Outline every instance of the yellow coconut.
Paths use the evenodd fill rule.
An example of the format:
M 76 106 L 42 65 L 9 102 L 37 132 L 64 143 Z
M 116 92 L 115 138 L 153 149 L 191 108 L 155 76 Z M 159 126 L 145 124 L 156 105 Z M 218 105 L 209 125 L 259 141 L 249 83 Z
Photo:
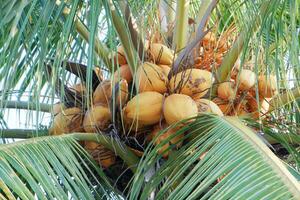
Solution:
M 217 90 L 218 96 L 219 97 L 225 100 L 229 100 L 232 101 L 235 97 L 234 83 L 232 82 L 224 82 L 219 85 Z
M 82 125 L 83 117 L 83 113 L 81 109 L 77 107 L 71 107 L 73 108 L 68 108 L 63 110 L 55 116 L 53 122 L 50 133 L 52 135 L 60 135 L 66 133 L 76 132 L 80 132 L 83 130 Z
M 114 81 L 116 82 L 120 80 L 120 79 L 124 79 L 128 82 L 126 83 L 130 83 L 132 80 L 133 79 L 130 67 L 128 67 L 130 66 L 126 64 L 121 66 L 115 71 L 114 76 Z
M 278 94 L 277 81 L 276 77 L 273 75 L 271 75 L 267 77 L 265 75 L 261 75 L 258 80 L 258 82 L 259 94 L 263 97 L 268 98 L 272 98 L 273 96 Z
M 61 112 L 62 112 L 62 110 L 66 109 L 66 106 L 62 103 L 57 103 L 55 104 L 54 104 L 52 109 L 52 113 L 54 116 Z
M 152 63 L 146 62 L 139 66 L 139 67 L 136 73 L 137 80 L 137 84 L 139 87 L 139 92 L 154 91 L 161 93 L 165 93 L 167 90 L 167 77 L 164 72 L 162 68 Z
M 251 113 L 253 118 L 258 119 L 258 118 L 263 116 L 264 115 L 268 112 L 270 106 L 268 100 L 266 99 L 259 99 L 259 100 L 258 104 L 257 101 L 255 97 L 250 97 L 247 103 L 249 107 L 249 110 L 253 113 Z M 260 107 L 260 111 L 259 109 Z
M 182 94 L 172 94 L 165 99 L 163 111 L 166 122 L 170 125 L 174 123 L 178 122 L 184 119 L 197 116 L 198 110 L 197 105 L 194 100 L 190 97 L 186 95 Z
M 174 57 L 174 52 L 171 50 L 166 46 L 162 44 L 158 43 L 151 43 L 149 49 L 150 55 L 153 59 L 155 63 L 160 64 L 167 65 L 171 65 L 173 61 Z
M 116 157 L 114 153 L 100 144 L 95 142 L 89 141 L 85 141 L 85 149 L 90 153 L 94 160 L 100 164 L 103 168 L 107 168 L 114 164 L 116 160 Z
M 169 84 L 171 92 L 175 93 L 179 93 L 188 95 L 194 98 L 200 98 L 204 96 L 208 91 L 208 90 L 212 85 L 213 81 L 213 77 L 211 72 L 205 70 L 197 69 L 188 69 L 179 73 L 172 77 Z
M 234 106 L 232 102 L 226 101 L 220 98 L 217 98 L 213 99 L 213 102 L 218 105 L 218 106 L 223 113 L 225 115 L 229 115 Z
M 157 92 L 142 92 L 144 93 L 140 93 L 131 99 L 124 108 L 123 111 L 124 119 L 127 124 L 132 124 L 151 125 L 155 124 L 160 121 L 162 114 L 163 95 Z
M 243 69 L 237 77 L 240 80 L 236 82 L 239 84 L 238 87 L 239 90 L 244 91 L 251 89 L 255 84 L 256 82 L 256 75 L 253 71 L 245 69 Z
M 97 132 L 102 131 L 108 128 L 109 123 L 110 125 L 111 119 L 111 114 L 108 107 L 99 104 L 92 107 L 86 112 L 83 122 L 83 126 L 85 131 L 88 132 Z
M 212 113 L 220 116 L 224 116 L 222 111 L 221 110 L 218 106 L 218 105 L 214 103 L 214 102 L 207 99 L 199 99 L 195 100 L 196 103 L 198 108 L 198 112 L 203 113 L 203 112 L 208 113 Z
M 164 141 L 165 141 L 168 137 L 170 141 L 158 149 L 158 153 L 162 155 L 165 159 L 166 158 L 169 156 L 170 151 L 166 151 L 171 145 L 175 145 L 177 149 L 178 148 L 182 145 L 182 141 L 184 136 L 183 134 L 178 135 L 170 140 L 169 136 L 170 137 L 172 137 L 172 135 L 176 134 L 176 131 L 180 128 L 172 128 L 162 134 L 159 133 L 161 133 L 160 131 L 167 128 L 169 126 L 165 123 L 163 123 L 162 126 L 158 125 L 154 126 L 154 128 L 150 135 L 151 139 L 155 139 L 154 144 L 157 145 L 158 145 Z
M 93 104 L 103 104 L 108 105 L 112 94 L 112 84 L 110 80 L 104 80 L 98 85 L 94 92 L 93 97 Z

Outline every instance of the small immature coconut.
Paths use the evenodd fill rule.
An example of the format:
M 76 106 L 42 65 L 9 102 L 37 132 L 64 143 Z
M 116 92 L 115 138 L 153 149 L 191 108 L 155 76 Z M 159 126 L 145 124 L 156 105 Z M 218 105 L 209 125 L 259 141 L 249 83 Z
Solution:
M 115 71 L 114 76 L 114 81 L 117 82 L 121 79 L 124 79 L 128 82 L 126 83 L 130 83 L 132 80 L 133 79 L 130 67 L 128 67 L 130 66 L 126 64 L 121 66 Z
M 261 75 L 258 80 L 258 84 L 259 94 L 263 97 L 268 98 L 272 98 L 273 96 L 278 94 L 277 81 L 276 77 L 273 75 L 271 75 L 267 77 L 265 75 Z
M 163 95 L 157 92 L 142 92 L 144 93 L 140 93 L 131 99 L 124 108 L 123 111 L 124 119 L 126 123 L 127 124 L 131 124 L 146 125 L 152 125 L 158 123 L 161 118 L 162 114 Z
M 210 31 L 211 32 L 209 32 L 203 37 L 202 41 L 201 41 L 204 47 L 209 47 L 213 48 L 217 40 L 215 35 L 214 33 Z
M 163 111 L 166 122 L 170 125 L 185 119 L 197 116 L 198 110 L 197 105 L 194 100 L 190 97 L 186 95 L 182 94 L 172 94 L 165 99 Z
M 173 61 L 174 57 L 174 52 L 171 50 L 166 46 L 162 44 L 158 43 L 151 43 L 149 49 L 150 55 L 154 60 L 154 61 L 156 64 L 171 65 Z
M 54 104 L 52 109 L 52 113 L 55 117 L 58 113 L 62 112 L 62 110 L 66 109 L 66 107 L 63 103 L 57 102 L 59 103 Z
M 84 118 L 83 125 L 85 131 L 91 133 L 99 132 L 99 131 L 107 129 L 111 121 L 111 114 L 108 108 L 109 107 L 107 107 L 103 105 L 99 104 L 90 108 L 86 113 Z
M 233 103 L 228 101 L 226 101 L 220 98 L 217 98 L 213 99 L 213 102 L 218 105 L 218 106 L 224 115 L 226 115 L 230 114 L 231 111 L 234 107 Z
M 103 168 L 107 168 L 114 164 L 116 160 L 116 157 L 114 153 L 102 145 L 95 142 L 89 141 L 85 141 L 85 149 L 90 153 L 94 160 L 100 164 Z
M 257 100 L 253 97 L 250 97 L 247 103 L 249 107 L 249 110 L 253 113 L 251 113 L 253 118 L 256 119 L 263 116 L 264 115 L 268 112 L 270 106 L 268 100 L 263 98 L 258 100 L 260 101 L 257 104 Z M 259 109 L 260 106 L 260 111 Z
M 178 73 L 172 77 L 169 84 L 171 92 L 175 93 L 174 92 L 183 94 L 188 95 L 194 98 L 200 98 L 204 96 L 208 91 L 208 90 L 212 85 L 213 81 L 213 77 L 211 72 L 205 70 L 197 69 L 188 69 Z
M 110 80 L 104 80 L 98 85 L 94 92 L 93 97 L 93 104 L 103 104 L 108 105 L 111 97 L 112 95 L 112 84 Z
M 83 130 L 82 125 L 83 117 L 83 113 L 81 109 L 77 107 L 71 107 L 73 108 L 68 108 L 63 110 L 54 117 L 53 123 L 52 125 L 50 134 L 53 135 L 60 135 L 66 133 L 76 132 L 80 132 Z
M 247 101 L 248 100 L 244 99 L 234 106 L 233 114 L 239 116 L 245 116 L 249 115 L 249 113 L 247 105 Z
M 232 82 L 223 82 L 225 83 L 221 83 L 218 87 L 217 91 L 218 95 L 218 97 L 223 98 L 221 99 L 232 101 L 235 97 L 234 83 Z
M 237 77 L 238 79 L 239 77 L 239 81 L 236 82 L 239 84 L 238 87 L 239 90 L 244 91 L 251 89 L 255 84 L 256 80 L 256 76 L 255 73 L 250 70 L 244 69 L 243 69 Z
M 199 99 L 195 100 L 196 103 L 198 108 L 198 112 L 212 113 L 220 116 L 224 116 L 222 111 L 221 110 L 218 106 L 218 105 L 214 103 L 214 102 L 207 99 Z
M 139 67 L 136 73 L 137 81 L 139 88 L 139 92 L 154 91 L 161 93 L 165 93 L 167 90 L 167 77 L 164 72 L 162 68 L 157 65 L 156 65 L 152 63 L 146 62 L 139 66 Z
M 163 123 L 162 126 L 158 125 L 154 126 L 154 128 L 150 135 L 151 140 L 156 138 L 156 140 L 154 142 L 155 145 L 158 145 L 167 139 L 167 138 L 172 137 L 172 135 L 176 134 L 176 132 L 179 128 L 176 127 L 176 128 L 169 129 L 165 132 L 162 134 L 160 134 L 160 131 L 168 127 L 169 126 L 165 123 Z M 185 135 L 181 134 L 174 137 L 167 143 L 160 148 L 159 147 L 158 153 L 162 155 L 165 159 L 166 158 L 169 156 L 170 151 L 165 151 L 172 145 L 176 145 L 176 148 L 179 148 L 182 144 L 182 140 L 184 136 Z M 159 136 L 158 137 L 158 138 L 155 137 Z

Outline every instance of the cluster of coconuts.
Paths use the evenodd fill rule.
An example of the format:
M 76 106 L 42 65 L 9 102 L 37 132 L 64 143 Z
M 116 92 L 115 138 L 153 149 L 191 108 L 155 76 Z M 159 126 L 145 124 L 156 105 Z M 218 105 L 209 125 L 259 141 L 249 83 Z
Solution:
M 122 110 L 123 120 L 129 134 L 138 134 L 146 127 L 151 127 L 152 131 L 148 135 L 148 140 L 156 137 L 161 130 L 182 120 L 194 117 L 203 112 L 208 112 L 223 116 L 223 114 L 219 107 L 212 101 L 203 98 L 208 92 L 214 81 L 213 75 L 210 71 L 195 68 L 182 71 L 172 76 L 169 81 L 168 77 L 174 58 L 174 52 L 165 45 L 158 43 L 149 44 L 150 59 L 139 66 L 134 77 L 128 75 L 131 73 L 122 50 L 122 47 L 118 48 L 118 63 L 122 63 L 119 69 L 114 73 L 114 78 L 126 79 L 128 81 L 134 81 L 139 93 L 129 100 L 124 106 Z M 171 138 L 170 142 L 159 149 L 159 153 L 168 158 L 169 152 L 164 151 L 171 145 L 175 146 L 179 148 L 182 142 L 182 136 Z M 177 128 L 173 128 L 161 135 L 155 140 L 155 144 L 159 144 L 166 138 L 176 132 Z
M 267 75 L 261 75 L 257 78 L 255 73 L 250 69 L 241 69 L 237 75 L 233 76 L 230 81 L 219 84 L 217 91 L 218 97 L 212 100 L 217 104 L 224 114 L 230 116 L 234 115 L 251 117 L 257 119 L 261 117 L 265 117 L 269 109 L 270 105 L 269 103 L 274 95 L 278 94 L 277 84 L 276 77 L 273 75 L 265 76 Z M 258 97 L 256 94 L 256 88 L 258 92 Z
M 224 56 L 226 52 L 230 49 L 231 45 L 230 38 L 226 36 L 219 38 L 211 31 L 209 31 L 204 37 L 201 42 L 198 48 L 195 49 L 194 54 L 195 59 L 194 60 L 194 68 L 202 69 L 206 70 L 211 71 L 218 68 L 221 64 Z
M 119 46 L 116 53 L 113 57 L 119 66 L 113 75 L 111 80 L 103 80 L 94 91 L 92 99 L 92 105 L 85 113 L 79 108 L 65 108 L 61 103 L 54 106 L 53 111 L 55 115 L 51 129 L 51 133 L 56 135 L 59 134 L 75 132 L 96 132 L 100 133 L 106 130 L 112 122 L 110 106 L 110 102 L 114 100 L 116 105 L 120 108 L 122 121 L 127 134 L 136 135 L 142 132 L 145 128 L 150 129 L 146 139 L 151 140 L 158 135 L 160 131 L 173 124 L 185 119 L 194 117 L 201 113 L 212 113 L 220 116 L 240 114 L 245 107 L 249 108 L 255 115 L 259 107 L 263 108 L 265 98 L 270 98 L 277 93 L 276 80 L 273 76 L 267 79 L 263 76 L 259 77 L 258 82 L 259 93 L 263 100 L 257 104 L 253 89 L 256 82 L 256 78 L 255 73 L 250 70 L 243 69 L 236 78 L 229 82 L 221 83 L 218 88 L 218 97 L 212 100 L 204 98 L 214 83 L 214 78 L 209 67 L 200 68 L 196 64 L 194 68 L 184 70 L 174 75 L 169 79 L 168 76 L 175 56 L 173 51 L 163 44 L 146 42 L 146 49 L 149 55 L 148 60 L 140 64 L 133 77 L 130 67 L 127 62 L 123 47 Z M 115 156 L 113 152 L 94 142 L 85 142 L 84 146 L 103 167 L 108 167 L 115 162 Z M 180 148 L 182 141 L 182 135 L 171 138 L 169 143 L 160 148 L 158 151 L 163 157 L 167 158 L 169 154 L 167 150 L 170 146 Z M 155 144 L 157 145 L 176 132 L 179 127 L 170 129 L 155 140 Z M 129 95 L 128 85 L 134 82 L 139 92 L 129 99 Z M 202 46 L 205 47 L 214 43 L 210 41 L 212 36 L 207 36 L 202 42 Z M 78 92 L 83 92 L 86 90 L 80 86 L 72 87 Z M 226 44 L 217 47 L 225 53 Z M 245 96 L 246 92 L 247 94 L 243 101 L 234 101 L 241 96 Z M 118 90 L 116 93 L 116 84 L 118 84 Z
M 111 113 L 109 107 L 110 102 L 113 90 L 113 84 L 109 80 L 104 80 L 97 87 L 93 94 L 92 103 L 91 107 L 87 111 L 83 111 L 81 108 L 77 107 L 66 108 L 66 106 L 62 103 L 58 103 L 54 105 L 52 112 L 54 117 L 50 130 L 50 135 L 58 135 L 76 132 L 96 133 L 100 133 L 106 130 L 111 123 Z M 107 168 L 114 164 L 116 160 L 116 156 L 113 152 L 101 145 L 95 142 L 90 141 L 86 141 L 81 145 L 89 152 L 96 162 L 98 162 L 103 168 Z M 126 101 L 128 94 L 128 86 L 126 80 L 122 80 L 119 84 L 121 89 L 120 98 L 117 98 L 118 104 Z M 77 84 L 69 88 L 74 91 L 84 95 L 86 91 L 85 87 L 81 84 Z

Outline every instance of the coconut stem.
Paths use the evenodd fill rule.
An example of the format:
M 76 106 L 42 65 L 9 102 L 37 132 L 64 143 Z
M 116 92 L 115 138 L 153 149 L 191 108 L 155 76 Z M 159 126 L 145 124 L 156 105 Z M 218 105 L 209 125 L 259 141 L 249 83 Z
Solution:
M 110 72 L 113 72 L 113 66 L 109 56 L 110 53 L 108 49 L 98 38 L 94 38 L 94 47 L 95 51 L 100 58 L 102 59 L 105 64 L 107 68 Z M 90 34 L 88 30 L 83 23 L 82 23 L 77 19 L 76 18 L 75 25 L 76 29 L 79 34 L 82 38 L 88 42 L 90 41 L 90 37 L 89 36 Z
M 12 108 L 19 109 L 34 110 L 44 112 L 51 112 L 51 108 L 52 106 L 48 104 L 43 103 L 37 104 L 33 102 L 15 101 L 2 101 L 0 104 L 0 108 Z
M 109 3 L 110 10 L 111 16 L 111 20 L 115 28 L 125 52 L 126 59 L 131 70 L 132 76 L 134 77 L 137 67 L 139 60 L 139 58 L 137 52 L 135 51 L 131 36 L 130 37 L 130 32 L 128 29 L 128 28 L 121 19 L 123 19 L 122 18 L 117 11 L 112 0 L 110 0 Z
M 120 141 L 118 141 L 108 136 L 102 135 L 104 134 L 86 133 L 73 133 L 71 134 L 67 134 L 70 135 L 75 139 L 79 141 L 91 141 L 96 142 L 100 144 L 114 152 L 123 159 L 130 169 L 134 172 L 136 171 L 137 165 L 139 162 L 139 158 L 125 145 Z
M 11 138 L 26 139 L 36 137 L 46 136 L 50 134 L 49 133 L 48 130 L 44 130 L 26 129 L 3 129 L 1 130 L 0 131 L 0 137 L 3 138 Z
M 112 72 L 113 70 L 111 59 L 109 58 L 110 52 L 106 45 L 104 45 L 96 36 L 94 39 L 94 49 L 98 56 L 102 59 L 106 66 L 109 71 Z M 81 37 L 86 41 L 89 42 L 90 40 L 90 33 L 84 24 L 75 16 L 75 22 L 74 22 L 76 30 Z M 70 9 L 66 7 L 63 13 L 63 14 L 66 18 L 70 12 Z
M 188 28 L 188 12 L 189 8 L 190 0 L 177 0 L 176 15 L 176 22 L 174 38 L 173 43 L 173 49 L 176 49 L 176 52 L 180 51 L 182 49 L 186 46 L 187 42 Z
M 135 172 L 139 161 L 139 158 L 124 144 L 120 141 L 118 141 L 108 136 L 102 134 L 88 133 L 71 133 L 73 134 L 68 134 L 57 136 L 49 136 L 52 137 L 71 137 L 78 141 L 92 141 L 100 144 L 114 152 L 120 157 L 121 157 L 133 172 Z M 35 137 L 35 140 L 43 139 L 45 138 L 41 136 L 48 136 L 49 133 L 48 130 L 18 129 L 2 129 L 4 130 L 0 130 L 0 137 L 3 138 L 12 138 L 27 139 Z M 27 140 L 23 141 L 20 142 L 26 143 Z

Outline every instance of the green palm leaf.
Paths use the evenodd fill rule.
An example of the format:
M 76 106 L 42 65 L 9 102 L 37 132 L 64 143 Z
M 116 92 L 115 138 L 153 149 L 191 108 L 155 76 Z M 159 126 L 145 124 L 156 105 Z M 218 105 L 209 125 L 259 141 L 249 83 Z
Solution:
M 237 118 L 225 117 L 222 118 L 208 115 L 204 115 L 199 117 L 196 121 L 178 131 L 176 135 L 171 137 L 154 148 L 149 147 L 147 153 L 139 166 L 132 185 L 132 191 L 130 194 L 130 199 L 135 199 L 139 197 L 146 199 L 154 190 L 156 195 L 154 199 L 260 199 L 297 199 L 300 195 L 300 188 L 299 184 L 296 180 L 288 171 L 284 165 L 268 148 L 256 135 L 252 130 L 240 122 Z M 181 147 L 179 151 L 173 153 L 168 160 L 161 165 L 147 182 L 144 178 L 147 174 L 157 163 L 160 157 L 156 153 L 161 146 L 169 142 L 170 138 L 186 133 L 185 139 L 189 141 Z
M 71 136 L 65 135 L 57 137 L 41 137 L 6 145 L 0 146 L 0 191 L 1 199 L 17 199 L 18 197 L 22 199 L 67 199 L 71 196 L 76 199 L 112 198 L 119 199 L 118 193 L 114 192 L 103 172 L 94 165 L 86 153 L 78 143 Z

